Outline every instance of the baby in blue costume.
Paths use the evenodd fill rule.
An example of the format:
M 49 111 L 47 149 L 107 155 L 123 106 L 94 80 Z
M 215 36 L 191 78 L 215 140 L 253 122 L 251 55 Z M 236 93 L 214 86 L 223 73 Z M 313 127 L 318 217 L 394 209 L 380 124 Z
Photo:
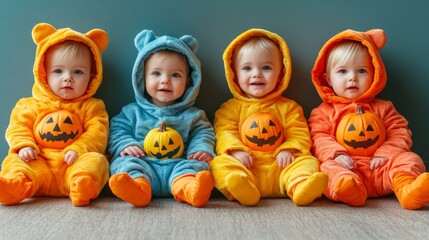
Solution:
M 111 160 L 109 186 L 114 194 L 121 199 L 137 207 L 143 207 L 149 204 L 152 197 L 166 197 L 173 196 L 178 202 L 186 202 L 195 207 L 203 207 L 209 199 L 215 183 L 207 165 L 215 155 L 214 151 L 215 137 L 212 125 L 208 120 L 204 111 L 193 106 L 196 100 L 201 82 L 201 74 L 200 63 L 195 54 L 198 47 L 198 41 L 191 36 L 185 35 L 179 38 L 175 38 L 168 36 L 157 36 L 150 30 L 144 30 L 135 37 L 135 44 L 139 52 L 135 62 L 132 74 L 132 85 L 134 90 L 136 101 L 124 107 L 120 113 L 111 119 L 108 150 Z M 172 151 L 164 154 L 152 152 L 152 149 L 161 149 L 165 145 L 152 139 L 166 139 L 158 136 L 168 134 L 175 142 L 178 131 L 184 144 L 176 143 L 174 150 L 181 146 L 183 151 Z M 164 125 L 168 127 L 159 132 L 152 130 Z

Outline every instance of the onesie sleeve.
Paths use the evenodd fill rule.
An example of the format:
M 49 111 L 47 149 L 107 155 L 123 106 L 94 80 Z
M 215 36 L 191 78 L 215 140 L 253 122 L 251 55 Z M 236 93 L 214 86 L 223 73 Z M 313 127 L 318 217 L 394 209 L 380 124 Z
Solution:
M 332 116 L 331 115 L 332 110 L 326 105 L 323 104 L 318 107 L 314 109 L 311 113 L 309 120 L 309 124 L 310 132 L 312 140 L 312 152 L 317 159 L 322 162 L 329 160 L 333 160 L 337 156 L 343 154 L 348 156 L 348 151 L 341 145 L 336 141 L 335 124 Z
M 240 139 L 239 128 L 240 110 L 240 106 L 235 102 L 230 100 L 225 103 L 216 111 L 215 116 L 214 125 L 216 136 L 216 142 L 217 140 L 216 148 L 216 152 L 218 155 L 223 154 L 228 154 L 234 150 L 238 150 L 248 152 L 250 152 L 250 149 L 244 145 Z
M 192 127 L 190 134 L 190 141 L 188 145 L 187 151 L 187 155 L 201 151 L 205 152 L 209 154 L 213 157 L 215 157 L 214 149 L 215 141 L 215 137 L 214 130 L 212 125 L 207 118 L 203 111 L 198 111 L 197 117 L 195 122 Z
M 18 101 L 15 106 L 12 110 L 9 124 L 6 130 L 5 136 L 7 141 L 9 145 L 9 153 L 18 153 L 21 148 L 26 147 L 31 147 L 35 149 L 39 152 L 39 148 L 38 148 L 34 138 L 33 131 L 34 124 L 37 117 L 37 113 L 32 106 L 31 98 L 23 98 Z
M 402 115 L 398 113 L 393 104 L 389 101 L 385 101 L 385 103 L 379 108 L 380 112 L 378 113 L 382 118 L 384 122 L 386 129 L 386 138 L 382 145 L 380 146 L 374 154 L 374 156 L 387 157 L 389 158 L 402 152 L 406 152 L 410 151 L 412 144 L 412 135 L 411 131 L 408 127 L 408 122 Z
M 302 154 L 306 155 L 310 154 L 311 140 L 309 131 L 306 119 L 304 115 L 302 107 L 298 104 L 292 100 L 288 99 L 287 98 L 287 102 L 282 102 L 278 107 L 283 116 L 282 115 L 285 137 L 285 141 L 278 147 L 274 153 L 275 156 L 282 150 L 295 150 L 298 155 Z
M 119 114 L 111 119 L 110 131 L 109 136 L 108 147 L 107 151 L 110 157 L 113 159 L 117 158 L 122 150 L 129 146 L 134 145 L 140 146 L 142 143 L 135 139 L 136 123 L 137 120 L 138 108 L 131 104 L 126 106 L 125 106 Z
M 83 113 L 83 117 L 82 122 L 84 130 L 81 136 L 63 150 L 64 153 L 70 150 L 74 150 L 80 155 L 84 153 L 91 152 L 98 152 L 104 154 L 106 150 L 109 128 L 109 119 L 108 114 L 105 108 L 103 101 L 98 99 L 90 99 L 84 104 L 81 105 L 82 109 L 79 110 L 79 112 Z

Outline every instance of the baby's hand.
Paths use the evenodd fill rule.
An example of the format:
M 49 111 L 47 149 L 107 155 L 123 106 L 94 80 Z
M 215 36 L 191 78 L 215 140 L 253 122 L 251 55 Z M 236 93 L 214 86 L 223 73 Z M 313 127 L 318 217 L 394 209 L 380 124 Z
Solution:
M 205 152 L 201 151 L 198 152 L 190 154 L 187 158 L 190 159 L 192 159 L 205 162 L 208 163 L 214 158 L 209 154 Z
M 120 155 L 121 157 L 130 156 L 142 158 L 146 156 L 144 152 L 139 146 L 133 145 L 126 148 L 122 151 L 121 151 Z
M 355 163 L 351 157 L 346 155 L 338 155 L 334 160 L 342 165 L 346 168 L 350 170 L 356 167 Z
M 37 152 L 34 148 L 30 147 L 25 147 L 21 149 L 20 148 L 18 155 L 24 162 L 29 162 L 29 161 L 37 159 Z
M 286 150 L 283 150 L 279 152 L 276 157 L 277 164 L 279 169 L 283 169 L 295 160 L 295 157 L 290 152 Z
M 370 169 L 372 170 L 378 167 L 380 167 L 384 165 L 388 160 L 388 158 L 382 157 L 374 157 L 370 162 Z
M 250 169 L 253 165 L 253 158 L 249 153 L 242 151 L 232 151 L 230 155 L 234 157 L 243 164 L 246 168 Z
M 67 151 L 64 157 L 64 160 L 69 166 L 73 164 L 77 161 L 78 157 L 78 153 L 73 150 L 68 150 L 70 151 Z

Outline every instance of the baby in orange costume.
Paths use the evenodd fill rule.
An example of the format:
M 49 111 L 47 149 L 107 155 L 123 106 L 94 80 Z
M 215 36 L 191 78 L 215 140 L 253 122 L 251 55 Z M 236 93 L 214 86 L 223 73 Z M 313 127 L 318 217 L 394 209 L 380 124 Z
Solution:
M 9 125 L 6 131 L 6 139 L 9 145 L 9 153 L 3 161 L 0 176 L 0 203 L 4 205 L 14 205 L 27 198 L 38 196 L 68 196 L 74 206 L 85 206 L 98 196 L 109 177 L 109 164 L 104 154 L 107 145 L 109 124 L 108 115 L 102 100 L 93 97 L 102 81 L 102 62 L 101 53 L 108 45 L 108 36 L 106 32 L 100 29 L 93 29 L 84 34 L 68 28 L 57 29 L 46 23 L 39 23 L 33 29 L 32 34 L 33 40 L 37 47 L 34 65 L 34 81 L 32 97 L 23 98 L 18 101 L 12 111 Z
M 378 52 L 385 44 L 386 38 L 384 31 L 379 29 L 374 29 L 366 32 L 360 32 L 349 30 L 341 32 L 333 37 L 324 45 L 319 54 L 312 71 L 312 80 L 321 98 L 323 103 L 312 111 L 309 120 L 309 125 L 313 142 L 312 150 L 314 154 L 321 162 L 321 171 L 328 174 L 329 180 L 325 194 L 329 199 L 345 203 L 350 206 L 363 206 L 368 197 L 376 197 L 386 195 L 394 192 L 402 206 L 407 209 L 417 209 L 429 203 L 429 173 L 425 172 L 425 166 L 421 158 L 410 150 L 412 142 L 407 120 L 396 111 L 392 102 L 375 98 L 383 89 L 387 80 L 385 68 Z M 372 120 L 361 120 L 360 125 L 349 119 L 351 113 L 356 113 L 356 117 L 361 117 L 365 114 L 372 116 Z M 345 131 L 356 131 L 354 139 L 345 139 Z M 365 135 L 379 128 L 379 135 L 372 137 Z M 377 122 L 381 123 L 376 126 L 370 125 Z M 346 117 L 349 122 L 344 124 Z M 363 121 L 375 121 L 367 123 Z

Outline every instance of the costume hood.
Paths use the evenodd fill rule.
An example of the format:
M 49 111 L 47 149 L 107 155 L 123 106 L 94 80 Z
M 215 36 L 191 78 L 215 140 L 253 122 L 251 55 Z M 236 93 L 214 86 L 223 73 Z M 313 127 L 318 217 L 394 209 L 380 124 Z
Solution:
M 169 50 L 177 52 L 183 55 L 187 58 L 190 70 L 191 81 L 181 99 L 173 105 L 165 107 L 166 111 L 172 110 L 174 112 L 194 104 L 198 94 L 201 83 L 201 73 L 200 62 L 195 54 L 199 47 L 198 42 L 195 38 L 189 35 L 185 35 L 179 38 L 176 38 L 168 36 L 157 36 L 150 30 L 142 30 L 135 38 L 135 45 L 138 51 L 132 74 L 132 83 L 137 103 L 147 109 L 155 109 L 159 108 L 151 103 L 148 95 L 145 90 L 144 68 L 146 59 L 153 53 L 163 50 Z
M 385 86 L 387 79 L 385 68 L 378 51 L 383 48 L 386 41 L 386 37 L 384 31 L 380 29 L 373 29 L 366 32 L 360 32 L 349 29 L 339 33 L 326 42 L 320 51 L 312 71 L 312 80 L 320 96 L 324 102 L 333 103 L 367 102 L 373 99 L 376 95 L 382 91 Z M 367 48 L 372 60 L 374 68 L 374 79 L 372 84 L 368 90 L 356 99 L 349 99 L 338 96 L 336 96 L 332 89 L 324 78 L 323 74 L 325 73 L 325 67 L 328 56 L 331 50 L 340 42 L 345 40 L 351 40 L 360 42 Z
M 238 36 L 230 43 L 224 52 L 223 56 L 225 72 L 228 85 L 230 90 L 234 97 L 240 100 L 251 102 L 268 101 L 276 98 L 280 96 L 287 89 L 290 79 L 292 66 L 291 65 L 291 59 L 288 46 L 283 38 L 276 34 L 262 29 L 249 29 Z M 241 90 L 235 77 L 235 74 L 233 70 L 233 64 L 232 59 L 235 52 L 238 48 L 251 38 L 261 36 L 266 37 L 270 39 L 277 44 L 281 53 L 283 57 L 283 75 L 279 81 L 276 87 L 271 93 L 266 96 L 262 98 L 256 99 L 251 99 L 246 96 Z
M 63 100 L 51 91 L 46 80 L 46 72 L 44 66 L 44 62 L 45 54 L 49 47 L 62 42 L 69 40 L 80 42 L 87 45 L 91 50 L 94 60 L 96 72 L 90 81 L 87 91 L 80 97 L 72 100 L 73 102 L 82 100 L 93 96 L 96 92 L 102 81 L 102 60 L 101 53 L 104 51 L 108 44 L 108 36 L 106 32 L 100 29 L 94 29 L 84 34 L 75 31 L 69 28 L 56 29 L 52 26 L 46 23 L 39 23 L 32 29 L 32 37 L 34 42 L 37 46 L 35 61 L 33 69 L 35 80 L 33 87 L 33 97 L 40 100 L 46 99 L 49 101 L 53 100 L 60 101 L 70 101 L 68 100 Z

